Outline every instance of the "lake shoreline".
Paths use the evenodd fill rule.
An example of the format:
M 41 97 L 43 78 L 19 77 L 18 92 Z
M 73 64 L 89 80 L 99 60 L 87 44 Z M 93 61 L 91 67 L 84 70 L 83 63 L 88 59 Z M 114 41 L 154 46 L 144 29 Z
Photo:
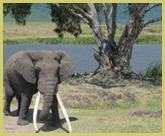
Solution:
M 3 44 L 5 45 L 12 44 L 35 44 L 39 43 L 50 44 L 72 44 L 87 45 L 96 44 L 94 38 L 92 37 L 85 37 L 73 38 L 69 37 L 65 38 L 56 38 L 58 37 L 53 38 L 47 37 L 49 38 L 33 38 L 17 39 L 7 39 L 3 40 Z M 134 42 L 137 44 L 161 44 L 162 42 L 162 36 L 158 35 L 149 35 L 147 36 L 139 36 L 139 38 Z M 119 39 L 119 37 L 116 37 L 116 41 L 120 40 Z

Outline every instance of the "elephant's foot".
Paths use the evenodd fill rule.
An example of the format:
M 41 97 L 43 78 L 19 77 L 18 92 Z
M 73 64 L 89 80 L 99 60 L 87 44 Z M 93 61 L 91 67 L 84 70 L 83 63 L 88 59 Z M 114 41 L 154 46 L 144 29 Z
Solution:
M 52 121 L 51 126 L 55 127 L 56 128 L 61 128 L 63 124 L 62 123 L 60 120 L 58 121 Z
M 39 119 L 42 121 L 46 121 L 49 114 L 45 114 L 45 112 L 43 115 L 42 111 L 39 116 Z
M 26 125 L 30 124 L 29 123 L 29 121 L 20 119 L 18 119 L 17 124 L 21 126 Z
M 10 116 L 11 115 L 10 111 L 4 109 L 3 112 L 4 112 L 4 116 Z

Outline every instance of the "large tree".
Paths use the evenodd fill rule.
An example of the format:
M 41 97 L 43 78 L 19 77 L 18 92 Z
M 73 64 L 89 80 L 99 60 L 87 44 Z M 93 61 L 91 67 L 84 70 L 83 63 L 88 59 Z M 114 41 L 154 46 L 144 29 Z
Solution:
M 145 20 L 145 16 L 149 11 L 158 6 L 162 3 L 156 3 L 152 4 L 146 3 L 128 3 L 127 12 L 128 10 L 129 17 L 128 21 L 125 25 L 123 32 L 118 42 L 115 41 L 115 37 L 117 26 L 117 14 L 118 4 L 116 3 L 109 4 L 105 3 L 96 4 L 92 3 L 80 4 L 66 4 L 54 3 L 52 4 L 48 4 L 51 9 L 52 21 L 56 22 L 57 26 L 56 31 L 58 30 L 61 34 L 63 31 L 67 31 L 71 33 L 75 31 L 79 31 L 75 34 L 76 36 L 82 32 L 77 30 L 81 30 L 80 24 L 80 20 L 86 23 L 92 29 L 95 40 L 97 45 L 94 49 L 94 56 L 96 60 L 99 64 L 99 66 L 95 73 L 102 71 L 106 69 L 117 71 L 120 73 L 130 73 L 131 69 L 130 68 L 130 61 L 132 54 L 133 46 L 136 40 L 143 29 L 143 28 L 152 23 L 162 20 L 161 16 L 153 19 Z M 101 22 L 100 24 L 99 14 L 100 10 L 103 10 L 108 35 L 104 34 L 101 28 Z

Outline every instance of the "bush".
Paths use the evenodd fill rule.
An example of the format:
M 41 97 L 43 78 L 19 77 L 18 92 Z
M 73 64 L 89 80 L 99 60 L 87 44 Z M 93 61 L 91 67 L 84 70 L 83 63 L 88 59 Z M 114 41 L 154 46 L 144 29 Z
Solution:
M 157 80 L 162 80 L 162 68 L 161 64 L 157 64 L 159 63 L 155 64 L 150 64 L 146 71 L 144 73 L 142 72 L 139 73 L 142 77 L 147 78 L 151 78 Z

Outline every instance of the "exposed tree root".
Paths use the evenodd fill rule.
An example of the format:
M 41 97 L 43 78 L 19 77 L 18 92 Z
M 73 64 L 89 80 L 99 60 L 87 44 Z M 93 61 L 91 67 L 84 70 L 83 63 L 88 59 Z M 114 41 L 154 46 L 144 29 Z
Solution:
M 148 83 L 154 85 L 162 85 L 162 81 L 156 80 L 149 78 L 145 78 L 136 73 L 132 71 L 122 71 L 117 69 L 105 68 L 101 68 L 103 69 L 98 69 L 91 73 L 87 73 L 85 72 L 84 74 L 76 73 L 75 73 L 70 77 L 74 79 L 80 79 L 75 82 L 84 82 L 93 84 L 101 86 L 105 88 L 118 87 L 125 86 L 127 82 L 132 82 L 132 84 L 135 80 L 135 82 L 139 82 Z

